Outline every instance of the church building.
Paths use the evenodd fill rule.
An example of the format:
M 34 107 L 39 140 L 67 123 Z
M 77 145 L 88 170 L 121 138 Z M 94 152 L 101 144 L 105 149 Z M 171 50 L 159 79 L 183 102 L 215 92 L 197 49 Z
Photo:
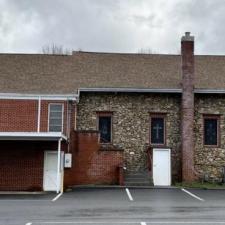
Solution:
M 190 182 L 199 181 L 224 182 L 225 154 L 225 56 L 205 55 L 194 55 L 194 37 L 187 31 L 181 39 L 181 55 L 157 54 L 99 53 L 93 52 L 75 52 L 71 55 L 23 54 L 0 54 L 0 187 L 0 191 L 55 191 L 59 192 L 68 187 L 78 185 L 142 185 L 169 186 L 177 182 Z

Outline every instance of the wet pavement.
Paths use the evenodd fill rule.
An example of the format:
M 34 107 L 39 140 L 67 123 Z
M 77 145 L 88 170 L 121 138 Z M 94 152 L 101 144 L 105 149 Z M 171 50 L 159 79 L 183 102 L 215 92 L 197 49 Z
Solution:
M 191 189 L 187 190 L 175 189 L 128 189 L 132 199 L 128 196 L 127 191 L 125 189 L 75 189 L 73 192 L 65 193 L 55 201 L 51 201 L 56 197 L 56 194 L 34 195 L 0 195 L 0 225 L 32 225 L 55 224 L 61 225 L 70 224 L 97 224 L 102 225 L 113 224 L 117 225 L 136 224 L 142 225 L 163 224 L 225 224 L 225 190 L 199 190 Z

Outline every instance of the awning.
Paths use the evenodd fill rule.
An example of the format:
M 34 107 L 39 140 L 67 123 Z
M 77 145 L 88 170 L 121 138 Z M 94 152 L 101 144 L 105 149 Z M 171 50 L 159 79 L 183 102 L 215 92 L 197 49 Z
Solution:
M 65 140 L 67 139 L 65 135 L 64 135 L 60 132 L 0 132 L 0 140 L 22 140 L 39 141 L 56 141 L 60 139 L 64 139 Z

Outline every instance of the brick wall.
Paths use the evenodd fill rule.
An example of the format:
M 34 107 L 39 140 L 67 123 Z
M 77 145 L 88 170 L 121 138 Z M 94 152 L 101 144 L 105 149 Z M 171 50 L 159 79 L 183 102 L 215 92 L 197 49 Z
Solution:
M 0 132 L 37 132 L 38 108 L 38 100 L 0 100 Z M 68 103 L 65 101 L 53 101 L 41 100 L 41 111 L 40 132 L 48 132 L 48 107 L 49 103 L 60 103 L 64 104 L 64 114 L 63 119 L 64 125 L 63 132 L 66 133 L 67 121 L 67 107 Z
M 42 141 L 38 142 L 30 141 L 0 141 L 1 146 L 0 157 L 0 163 L 1 167 L 0 172 L 0 190 L 14 190 L 23 191 L 29 190 L 38 191 L 43 189 L 43 181 L 44 151 L 49 150 L 57 150 L 57 141 L 52 142 Z M 38 100 L 0 100 L 0 132 L 37 132 L 38 104 Z M 75 106 L 70 104 L 66 101 L 53 101 L 41 100 L 41 111 L 40 132 L 48 132 L 48 107 L 50 103 L 60 103 L 64 104 L 64 114 L 63 118 L 64 124 L 63 133 L 66 134 L 69 127 L 69 133 L 74 129 L 75 115 Z M 69 146 L 64 141 L 62 144 L 62 149 L 65 153 L 69 150 Z M 70 115 L 70 126 L 67 128 L 67 119 Z M 71 148 L 74 148 L 74 143 L 71 143 Z M 68 106 L 70 110 L 67 110 Z
M 0 132 L 19 132 L 19 131 L 23 132 L 30 131 L 37 131 L 37 112 L 38 102 L 34 100 L 0 100 Z
M 59 103 L 63 104 L 64 109 L 63 122 L 63 133 L 66 134 L 67 122 L 67 109 L 68 103 L 65 101 L 52 101 L 42 100 L 41 105 L 41 114 L 40 131 L 43 132 L 48 132 L 48 118 L 49 104 L 52 103 Z
M 22 141 L 0 141 L 1 148 L 0 155 L 0 163 L 1 167 L 0 172 L 0 191 L 41 191 L 43 188 L 43 178 L 44 156 L 44 150 L 53 150 L 57 149 L 57 142 L 44 142 Z
M 65 183 L 65 187 L 66 186 L 85 184 L 118 184 L 119 180 L 119 167 L 123 162 L 123 151 L 114 149 L 109 150 L 105 149 L 106 150 L 100 149 L 99 140 L 99 133 L 94 131 L 87 131 L 83 132 L 79 132 L 73 134 L 75 135 L 74 141 L 76 142 L 75 146 L 76 146 L 73 150 L 73 160 L 71 169 L 65 169 L 64 179 Z
M 194 124 L 194 67 L 194 37 L 190 36 L 187 32 L 182 38 L 181 44 L 182 62 L 182 108 L 181 112 L 182 120 L 181 126 L 182 140 L 182 180 L 186 182 L 191 182 L 195 179 L 194 172 L 194 130 L 193 132 Z

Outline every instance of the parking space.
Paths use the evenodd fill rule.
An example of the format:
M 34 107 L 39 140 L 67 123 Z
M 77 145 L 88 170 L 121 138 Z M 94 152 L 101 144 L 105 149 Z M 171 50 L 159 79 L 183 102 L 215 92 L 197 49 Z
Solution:
M 212 202 L 220 203 L 224 204 L 225 200 L 225 190 L 208 190 L 192 189 L 187 189 L 190 191 L 195 194 L 199 196 L 209 203 L 209 202 L 213 203 Z
M 224 190 L 218 191 L 213 191 L 189 189 L 186 192 L 180 189 L 128 189 L 128 190 L 133 199 L 131 200 L 126 189 L 123 188 L 119 189 L 75 189 L 74 191 L 66 193 L 60 196 L 54 201 L 51 200 L 58 196 L 54 193 L 39 195 L 0 195 L 0 225 L 15 225 L 19 224 L 28 225 L 59 224 L 57 225 L 74 224 L 113 224 L 117 225 L 136 224 L 142 225 L 157 224 L 225 224 L 225 192 Z M 191 194 L 205 200 L 201 201 L 191 195 Z
M 130 191 L 135 201 L 138 202 L 144 203 L 151 204 L 153 203 L 155 207 L 161 207 L 168 206 L 172 207 L 172 206 L 176 207 L 181 206 L 185 203 L 188 204 L 199 204 L 199 201 L 195 199 L 187 194 L 186 194 L 180 189 L 130 189 Z
M 87 189 L 77 188 L 72 192 L 64 193 L 62 198 L 58 199 L 61 201 L 68 201 L 66 200 L 73 201 L 82 201 L 83 203 L 87 202 L 89 203 L 93 202 L 95 203 L 99 201 L 102 202 L 123 202 L 127 200 L 127 195 L 126 197 L 124 189 L 108 189 L 110 188 L 104 189 L 94 189 L 96 188 L 91 189 Z
M 41 193 L 39 194 L 0 194 L 0 204 L 1 202 L 2 201 L 49 201 L 53 199 L 56 195 L 56 193 Z

